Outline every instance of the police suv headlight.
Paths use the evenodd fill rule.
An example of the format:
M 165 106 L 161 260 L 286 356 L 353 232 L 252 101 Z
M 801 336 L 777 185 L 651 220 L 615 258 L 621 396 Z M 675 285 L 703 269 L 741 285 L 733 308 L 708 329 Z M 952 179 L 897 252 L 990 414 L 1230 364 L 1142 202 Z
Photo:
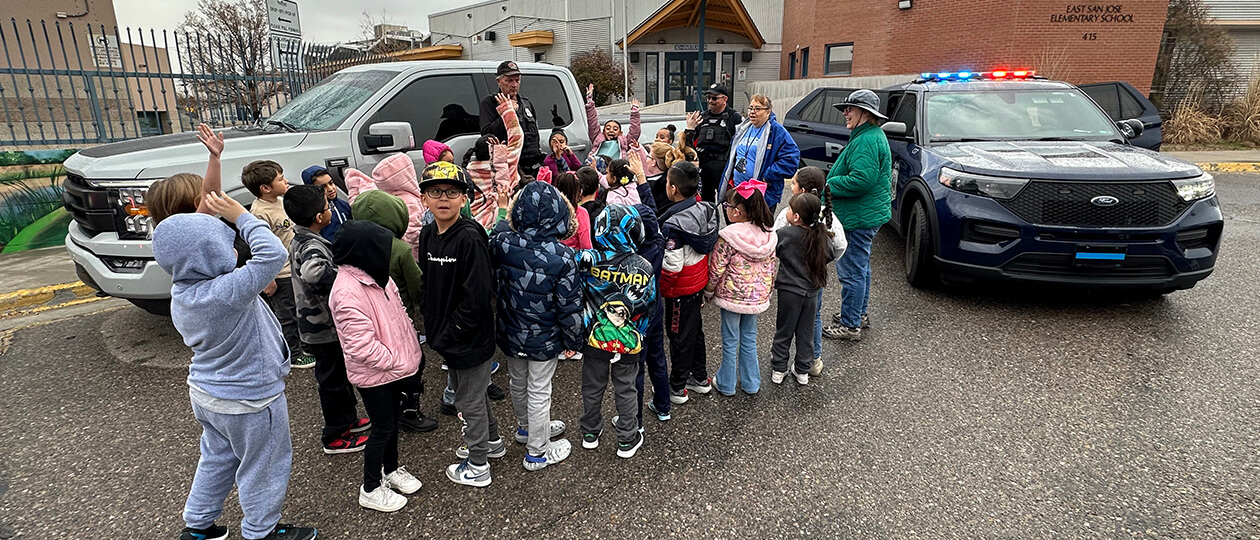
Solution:
M 968 194 L 999 199 L 1009 199 L 1015 196 L 1029 183 L 1029 179 L 1006 178 L 966 173 L 948 168 L 942 168 L 939 174 L 939 182 L 946 187 Z
M 1204 173 L 1198 177 L 1181 180 L 1173 180 L 1172 182 L 1179 196 L 1184 200 L 1188 202 L 1206 198 L 1213 196 L 1215 191 L 1214 179 L 1209 173 Z

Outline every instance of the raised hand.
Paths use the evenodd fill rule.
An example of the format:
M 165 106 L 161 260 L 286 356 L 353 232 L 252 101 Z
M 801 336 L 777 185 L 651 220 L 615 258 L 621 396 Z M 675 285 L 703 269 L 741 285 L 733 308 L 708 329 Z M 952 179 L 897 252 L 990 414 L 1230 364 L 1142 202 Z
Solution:
M 586 92 L 586 97 L 589 99 L 593 97 L 594 88 L 595 88 L 594 84 L 592 83 L 593 84 L 588 84 L 588 86 Z
M 212 157 L 220 157 L 224 147 L 224 141 L 222 133 L 215 133 L 208 125 L 203 123 L 198 126 L 198 132 L 197 136 L 200 141 L 209 151 Z
M 630 148 L 626 153 L 626 158 L 629 170 L 635 174 L 637 179 L 645 179 L 644 170 L 639 150 L 639 145 L 637 141 L 631 141 Z
M 640 105 L 640 101 L 636 98 L 634 98 L 631 103 L 632 104 L 632 108 L 638 108 Z
M 701 113 L 698 111 L 693 111 L 686 114 L 686 125 L 688 130 L 695 130 L 699 125 L 701 121 Z
M 225 195 L 220 192 L 211 192 L 205 195 L 205 203 L 207 207 L 211 212 L 219 215 L 231 223 L 236 223 L 237 219 L 248 211 L 242 205 L 232 198 Z
M 505 93 L 499 93 L 495 95 L 496 102 L 500 105 L 507 102 L 511 100 Z

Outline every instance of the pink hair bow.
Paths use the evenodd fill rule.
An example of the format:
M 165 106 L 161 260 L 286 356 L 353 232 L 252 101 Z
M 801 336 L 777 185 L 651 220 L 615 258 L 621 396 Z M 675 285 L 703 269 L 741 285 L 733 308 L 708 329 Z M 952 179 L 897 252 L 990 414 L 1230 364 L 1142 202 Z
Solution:
M 748 179 L 733 188 L 739 195 L 745 199 L 750 197 L 754 190 L 759 192 L 764 196 L 768 185 L 762 181 L 754 179 Z

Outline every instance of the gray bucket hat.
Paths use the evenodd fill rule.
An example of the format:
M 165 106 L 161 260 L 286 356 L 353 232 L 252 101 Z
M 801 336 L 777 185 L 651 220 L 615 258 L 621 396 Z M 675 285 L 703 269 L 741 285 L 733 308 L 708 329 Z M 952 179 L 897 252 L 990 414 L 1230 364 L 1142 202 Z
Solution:
M 888 117 L 879 112 L 879 98 L 873 91 L 866 89 L 861 89 L 853 92 L 842 101 L 832 105 L 837 109 L 842 111 L 847 107 L 858 107 L 871 113 L 876 117 L 882 120 L 888 120 Z

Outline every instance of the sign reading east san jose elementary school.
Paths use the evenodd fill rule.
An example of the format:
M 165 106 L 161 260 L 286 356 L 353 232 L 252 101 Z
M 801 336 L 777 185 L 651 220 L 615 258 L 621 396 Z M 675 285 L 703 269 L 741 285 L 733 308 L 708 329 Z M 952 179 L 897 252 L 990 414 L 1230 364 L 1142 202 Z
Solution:
M 273 35 L 288 37 L 300 38 L 302 33 L 299 19 L 297 2 L 290 0 L 267 0 L 267 5 L 269 28 Z

